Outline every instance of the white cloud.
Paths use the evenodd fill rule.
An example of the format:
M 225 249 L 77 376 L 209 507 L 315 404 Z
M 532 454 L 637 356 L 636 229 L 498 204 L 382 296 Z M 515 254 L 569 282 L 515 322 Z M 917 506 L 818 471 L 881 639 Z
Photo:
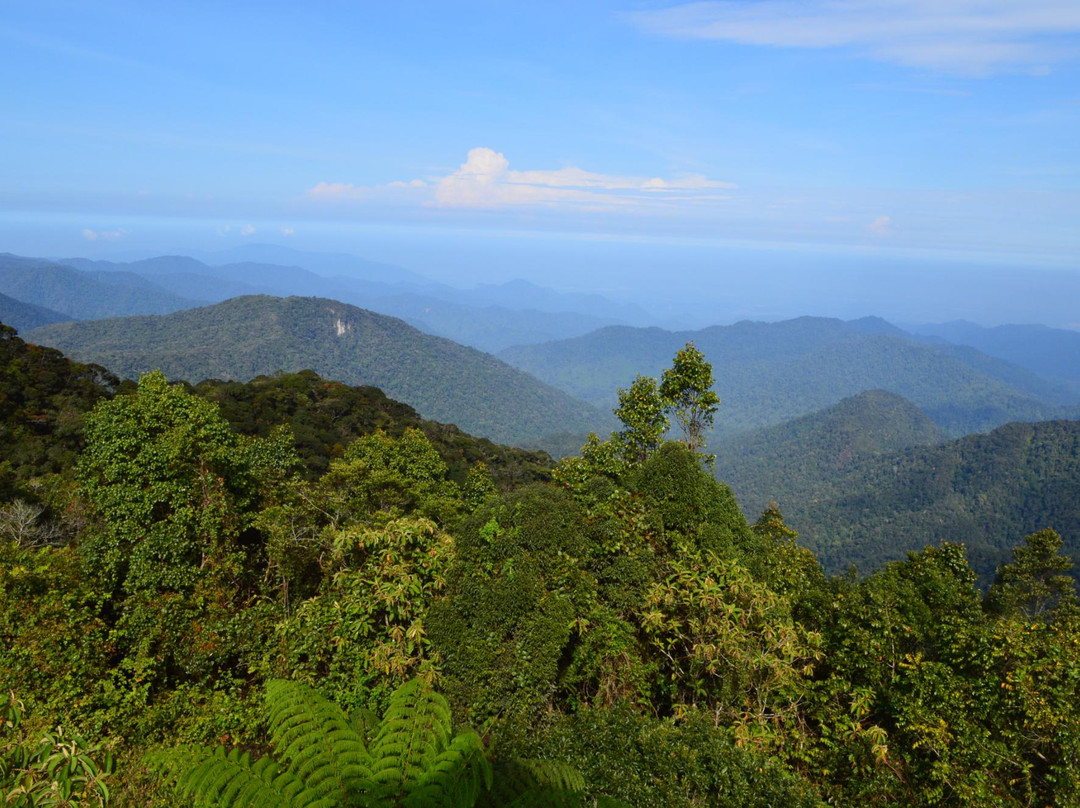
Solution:
M 81 234 L 87 241 L 114 241 L 123 238 L 127 231 L 121 228 L 113 229 L 115 230 L 96 231 L 89 228 L 81 230 Z
M 351 184 L 338 182 L 332 183 L 321 181 L 307 191 L 308 195 L 316 198 L 337 199 L 362 198 L 369 189 Z
M 466 160 L 456 170 L 424 179 L 400 180 L 377 186 L 363 186 L 350 183 L 322 181 L 307 190 L 307 197 L 327 201 L 355 201 L 417 203 L 438 207 L 484 209 L 535 206 L 598 210 L 638 205 L 660 205 L 677 202 L 707 203 L 729 199 L 715 191 L 736 189 L 733 183 L 708 179 L 704 174 L 683 174 L 668 178 L 602 174 L 571 166 L 556 169 L 514 170 L 505 155 L 490 148 L 478 147 L 469 151 Z
M 241 227 L 239 232 L 242 237 L 247 237 L 252 235 L 256 232 L 257 228 L 255 226 L 248 224 Z
M 867 225 L 867 229 L 874 234 L 878 236 L 885 236 L 892 233 L 891 216 L 878 216 L 871 223 Z
M 310 197 L 323 200 L 360 200 L 376 198 L 380 193 L 391 192 L 413 192 L 428 188 L 428 183 L 420 179 L 415 179 L 408 181 L 394 181 L 384 185 L 370 186 L 357 185 L 350 183 L 321 181 L 311 188 L 305 193 Z
M 982 74 L 1012 69 L 1041 70 L 1053 62 L 1078 55 L 1075 45 L 1067 48 L 1063 38 L 1080 33 L 1080 3 L 1075 0 L 755 0 L 719 0 L 684 4 L 660 10 L 631 13 L 629 17 L 644 30 L 661 35 L 727 41 L 741 44 L 804 48 L 849 47 L 871 57 L 908 66 L 966 74 Z
M 281 230 L 282 235 L 287 237 L 291 237 L 295 235 L 295 228 L 291 227 L 282 227 Z
M 685 175 L 670 179 L 600 174 L 573 167 L 550 170 L 511 170 L 508 159 L 500 152 L 481 147 L 470 150 L 466 161 L 455 171 L 439 180 L 435 188 L 435 204 L 446 207 L 490 208 L 508 206 L 567 204 L 594 207 L 634 205 L 647 201 L 648 196 L 674 191 L 683 193 L 736 188 L 733 183 L 708 180 L 703 174 Z

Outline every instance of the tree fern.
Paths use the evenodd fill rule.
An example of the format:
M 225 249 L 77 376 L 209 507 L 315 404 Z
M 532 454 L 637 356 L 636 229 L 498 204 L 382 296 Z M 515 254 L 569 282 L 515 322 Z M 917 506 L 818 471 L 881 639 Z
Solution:
M 373 781 L 372 760 L 363 740 L 341 708 L 312 689 L 295 682 L 275 680 L 268 683 L 266 694 L 266 711 L 272 743 L 277 753 L 288 762 L 289 771 L 321 797 L 331 798 L 336 805 L 349 805 L 355 796 L 369 792 Z
M 150 757 L 150 767 L 173 780 L 177 790 L 200 805 L 216 808 L 468 808 L 475 806 L 510 805 L 519 808 L 546 806 L 589 806 L 596 804 L 584 797 L 582 777 L 569 767 L 552 762 L 519 761 L 500 765 L 500 783 L 493 784 L 493 770 L 480 737 L 470 729 L 453 735 L 449 704 L 417 679 L 405 684 L 392 695 L 385 716 L 375 727 L 370 715 L 347 716 L 342 709 L 303 684 L 275 679 L 266 686 L 266 714 L 277 759 L 266 757 L 253 762 L 249 754 L 236 750 L 184 747 Z
M 227 752 L 222 748 L 211 750 L 195 747 L 174 750 L 150 760 L 151 767 L 175 777 L 177 790 L 201 804 L 230 806 L 236 808 L 331 808 L 338 804 L 333 799 L 322 797 L 292 773 L 283 769 L 272 758 L 264 757 L 253 764 L 249 755 L 236 749 Z
M 451 720 L 449 707 L 443 698 L 426 687 L 418 680 L 412 680 L 397 690 L 384 717 L 373 746 L 374 777 L 387 788 L 386 794 L 404 797 L 425 771 L 433 767 L 442 750 L 446 748 L 451 734 Z
M 560 762 L 520 759 L 501 760 L 495 767 L 494 787 L 479 799 L 478 808 L 501 808 L 512 805 L 524 808 L 534 805 L 556 806 L 565 804 L 574 805 L 584 805 L 583 796 L 585 786 L 584 779 L 578 771 L 569 765 Z M 576 801 L 566 803 L 565 799 L 572 796 Z

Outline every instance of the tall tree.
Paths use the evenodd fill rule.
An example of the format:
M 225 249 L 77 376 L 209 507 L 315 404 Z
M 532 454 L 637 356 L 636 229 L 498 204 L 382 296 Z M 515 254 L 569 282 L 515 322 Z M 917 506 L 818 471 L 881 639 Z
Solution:
M 613 410 L 624 426 L 623 430 L 617 433 L 616 437 L 626 461 L 637 463 L 643 462 L 649 453 L 660 446 L 670 424 L 665 414 L 666 405 L 655 378 L 638 375 L 628 389 L 618 389 L 619 406 Z
M 991 610 L 1000 614 L 1020 613 L 1030 618 L 1043 618 L 1064 606 L 1077 606 L 1074 579 L 1068 574 L 1074 565 L 1070 558 L 1060 554 L 1063 541 L 1061 536 L 1051 528 L 1026 536 L 1024 544 L 1014 549 L 1014 561 L 999 568 L 995 582 L 988 595 L 988 602 Z
M 718 396 L 712 389 L 714 382 L 711 364 L 706 361 L 703 353 L 695 348 L 692 340 L 675 354 L 672 367 L 664 371 L 659 388 L 659 393 L 675 417 L 683 433 L 685 441 L 691 450 L 697 452 L 705 446 L 704 431 L 712 427 L 713 420 L 720 401 Z

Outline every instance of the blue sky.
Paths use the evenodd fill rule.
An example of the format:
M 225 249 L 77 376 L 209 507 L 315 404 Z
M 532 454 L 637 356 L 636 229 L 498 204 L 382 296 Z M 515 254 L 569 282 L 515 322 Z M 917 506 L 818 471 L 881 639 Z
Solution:
M 229 247 L 246 239 L 349 251 L 467 280 L 493 280 L 539 245 L 610 244 L 609 259 L 598 257 L 597 288 L 605 286 L 603 261 L 617 262 L 643 244 L 662 262 L 663 247 L 761 251 L 761 255 L 838 254 L 892 259 L 1002 263 L 1080 272 L 1080 7 L 1074 0 L 737 0 L 688 4 L 645 2 L 261 3 L 0 1 L 0 37 L 6 68 L 0 147 L 0 252 L 103 255 L 133 250 Z M 440 261 L 438 244 L 497 244 L 466 272 L 457 261 Z M 594 283 L 578 270 L 560 279 L 564 287 Z

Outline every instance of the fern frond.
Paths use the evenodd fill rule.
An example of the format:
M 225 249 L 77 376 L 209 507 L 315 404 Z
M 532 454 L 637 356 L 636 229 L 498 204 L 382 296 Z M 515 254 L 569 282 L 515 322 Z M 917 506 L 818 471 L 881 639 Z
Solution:
M 585 778 L 578 770 L 568 764 L 557 761 L 545 760 L 522 759 L 518 761 L 519 765 L 529 771 L 536 786 L 540 786 L 565 791 L 585 791 Z
M 351 804 L 361 795 L 370 792 L 373 778 L 371 757 L 360 734 L 355 730 L 342 709 L 306 685 L 284 680 L 273 680 L 266 685 L 266 713 L 271 733 L 271 740 L 278 755 L 288 762 L 288 770 L 321 797 L 330 798 L 335 805 L 346 806 Z
M 490 790 L 492 783 L 492 769 L 487 757 L 482 740 L 475 732 L 467 731 L 456 735 L 447 748 L 443 750 L 421 778 L 413 784 L 406 784 L 407 793 L 402 802 L 403 808 L 473 808 L 482 788 Z
M 583 792 L 585 788 L 585 778 L 574 768 L 566 764 L 554 761 L 521 759 L 510 759 L 497 762 L 494 771 L 494 786 L 488 794 L 482 796 L 478 804 L 484 808 L 495 808 L 510 804 L 523 795 L 533 794 L 532 799 L 549 792 L 557 791 L 572 794 Z
M 359 734 L 369 749 L 378 731 L 380 720 L 378 716 L 371 710 L 364 708 L 358 708 L 349 713 L 349 721 L 354 730 Z
M 151 769 L 174 780 L 178 791 L 200 804 L 217 808 L 334 808 L 335 802 L 306 787 L 305 783 L 270 758 L 266 757 L 252 763 L 250 756 L 236 749 L 226 752 L 222 747 L 215 750 L 197 747 L 184 747 L 148 757 L 147 762 Z
M 422 778 L 426 770 L 432 767 L 449 742 L 451 731 L 451 714 L 447 701 L 419 680 L 411 680 L 400 687 L 393 694 L 372 748 L 372 774 L 382 787 L 384 796 L 399 800 L 406 795 L 413 784 Z

